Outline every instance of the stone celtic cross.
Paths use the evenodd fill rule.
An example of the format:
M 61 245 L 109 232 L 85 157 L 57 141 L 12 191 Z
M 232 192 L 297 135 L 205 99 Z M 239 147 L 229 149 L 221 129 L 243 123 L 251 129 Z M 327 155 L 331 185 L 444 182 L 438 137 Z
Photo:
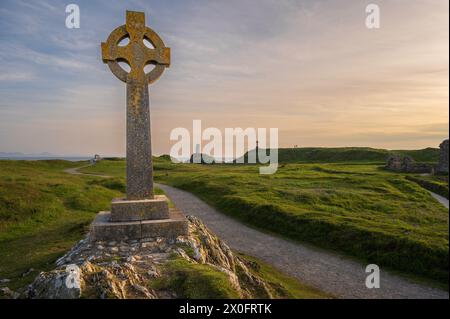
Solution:
M 146 238 L 166 237 L 174 238 L 188 235 L 189 229 L 187 220 L 183 214 L 174 208 L 169 208 L 169 201 L 165 195 L 153 195 L 153 178 L 148 85 L 158 79 L 170 63 L 170 49 L 166 47 L 160 37 L 152 30 L 145 26 L 145 14 L 140 12 L 126 11 L 126 24 L 119 27 L 112 31 L 106 42 L 101 44 L 103 62 L 107 64 L 114 75 L 127 85 L 127 173 L 126 198 L 114 198 L 111 203 L 111 211 L 100 211 L 90 226 L 90 241 L 140 240 Z M 130 67 L 129 73 L 120 67 L 119 62 L 127 62 Z M 150 64 L 154 65 L 153 71 L 146 73 L 144 67 Z M 130 38 L 128 44 L 122 46 L 120 42 L 126 38 Z M 144 44 L 145 40 L 151 43 L 153 49 Z
M 166 47 L 160 37 L 151 29 L 145 26 L 145 14 L 141 12 L 126 11 L 126 24 L 119 27 L 112 31 L 106 42 L 101 44 L 103 62 L 107 64 L 113 74 L 119 79 L 127 84 L 127 148 L 126 152 L 127 172 L 126 192 L 128 200 L 135 200 L 153 198 L 153 176 L 151 142 L 148 85 L 158 79 L 162 74 L 165 68 L 170 65 L 170 49 Z M 118 62 L 126 62 L 132 69 L 128 72 L 122 69 Z M 154 67 L 149 73 L 145 73 L 144 67 L 152 63 Z M 119 46 L 120 41 L 129 37 L 129 43 L 125 46 Z M 154 48 L 148 48 L 144 43 L 144 39 L 150 42 Z

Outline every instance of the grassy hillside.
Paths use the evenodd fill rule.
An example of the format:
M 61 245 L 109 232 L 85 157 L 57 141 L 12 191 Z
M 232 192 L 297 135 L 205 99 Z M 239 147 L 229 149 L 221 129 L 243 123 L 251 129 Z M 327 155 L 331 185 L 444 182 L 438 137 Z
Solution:
M 8 285 L 12 290 L 29 283 L 39 271 L 54 267 L 53 262 L 64 253 L 78 240 L 82 238 L 87 230 L 88 225 L 98 211 L 108 207 L 111 199 L 121 193 L 117 191 L 100 185 L 102 181 L 98 179 L 75 176 L 64 173 L 64 169 L 82 164 L 63 161 L 0 161 L 0 261 L 0 279 L 7 278 L 13 280 Z M 22 274 L 27 273 L 31 268 L 35 269 L 24 276 Z
M 412 175 L 407 177 L 407 179 L 417 183 L 424 188 L 437 194 L 449 199 L 449 187 L 448 176 L 436 175 L 422 176 L 424 175 Z
M 406 179 L 406 175 L 389 172 L 379 168 L 379 165 L 357 163 L 327 164 L 283 164 L 275 175 L 259 175 L 257 165 L 226 165 L 174 164 L 158 158 L 155 162 L 156 180 L 194 193 L 223 212 L 254 226 L 294 239 L 341 251 L 379 265 L 447 282 L 448 278 L 448 211 L 442 206 L 425 190 L 416 183 Z M 125 163 L 112 163 L 105 161 L 84 171 L 124 176 Z
M 122 196 L 125 187 L 123 178 L 105 179 L 87 176 L 73 175 L 63 172 L 67 168 L 83 166 L 84 162 L 48 161 L 5 161 L 0 162 L 0 279 L 11 279 L 6 285 L 13 290 L 19 290 L 31 282 L 39 272 L 54 268 L 54 261 L 64 254 L 77 241 L 86 235 L 88 226 L 98 211 L 108 209 L 112 198 Z M 257 274 L 278 288 L 276 296 L 290 298 L 328 298 L 329 296 L 305 285 L 265 264 L 252 259 L 252 261 L 262 264 Z M 223 292 L 223 273 L 218 270 L 193 266 L 188 268 L 178 269 L 179 273 L 185 277 L 194 280 L 201 279 L 205 289 L 198 291 L 187 283 L 182 287 L 187 292 L 196 291 L 196 297 L 205 298 L 213 294 Z M 117 171 L 121 176 L 125 161 L 118 159 L 103 162 L 109 170 Z M 158 188 L 156 193 L 162 193 Z M 156 159 L 158 163 L 162 160 Z
M 330 163 L 353 162 L 385 162 L 386 158 L 391 154 L 402 154 L 411 156 L 418 162 L 437 162 L 439 158 L 439 149 L 435 148 L 428 148 L 421 150 L 390 150 L 359 147 L 346 147 L 342 148 L 280 148 L 278 151 L 279 163 Z M 243 158 L 248 159 L 248 153 Z

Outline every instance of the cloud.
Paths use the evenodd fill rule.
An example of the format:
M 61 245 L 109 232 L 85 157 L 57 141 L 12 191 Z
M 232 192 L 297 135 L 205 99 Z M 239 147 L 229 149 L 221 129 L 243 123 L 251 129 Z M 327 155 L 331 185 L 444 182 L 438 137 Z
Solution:
M 125 8 L 145 10 L 149 24 L 172 49 L 172 63 L 161 79 L 150 87 L 155 153 L 167 152 L 171 145 L 167 137 L 172 127 L 192 125 L 192 119 L 202 119 L 212 127 L 279 127 L 283 145 L 358 145 L 396 148 L 434 146 L 449 132 L 444 119 L 448 117 L 448 2 L 412 0 L 406 4 L 400 1 L 380 1 L 382 17 L 381 29 L 375 31 L 364 28 L 365 3 L 358 0 L 306 1 L 291 0 L 203 1 L 194 0 L 176 1 L 78 1 L 81 11 L 81 29 L 68 31 L 64 25 L 66 3 L 62 1 L 31 2 L 22 0 L 18 2 L 5 0 L 0 7 L 0 60 L 3 70 L 0 80 L 0 125 L 3 129 L 0 139 L 0 150 L 9 142 L 1 138 L 19 130 L 13 123 L 20 122 L 20 134 L 42 135 L 38 144 L 17 139 L 18 145 L 56 152 L 58 147 L 65 147 L 61 141 L 50 138 L 58 127 L 58 137 L 69 140 L 73 149 L 86 150 L 86 138 L 77 142 L 76 123 L 97 138 L 95 148 L 114 153 L 123 152 L 123 145 L 107 137 L 105 130 L 117 137 L 124 136 L 125 85 L 116 79 L 101 61 L 99 47 L 112 29 L 125 22 Z
M 0 53 L 0 59 L 7 61 L 11 60 L 11 56 L 15 62 L 19 60 L 29 62 L 36 65 L 43 65 L 57 68 L 72 69 L 83 69 L 87 70 L 93 66 L 84 61 L 82 56 L 75 55 L 71 53 L 67 54 L 52 54 L 40 52 L 34 50 L 20 44 L 4 44 L 3 50 Z
M 90 32 L 86 32 L 84 33 L 77 33 L 73 34 L 69 37 L 65 33 L 51 35 L 49 39 L 54 45 L 62 49 L 69 51 L 84 51 L 89 49 L 98 48 L 99 44 L 94 41 L 94 35 Z
M 0 81 L 15 82 L 21 82 L 34 80 L 36 79 L 36 75 L 34 73 L 30 72 L 17 72 L 9 71 L 11 72 L 7 72 L 0 74 Z

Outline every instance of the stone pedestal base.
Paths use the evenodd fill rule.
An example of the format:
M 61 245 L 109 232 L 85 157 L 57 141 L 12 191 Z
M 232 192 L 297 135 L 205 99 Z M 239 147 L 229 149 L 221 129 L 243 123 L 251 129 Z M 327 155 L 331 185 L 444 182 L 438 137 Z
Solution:
M 181 235 L 186 236 L 188 235 L 188 222 L 184 215 L 180 212 L 174 209 L 169 209 L 169 218 L 153 220 L 127 221 L 116 222 L 112 221 L 111 212 L 106 212 L 106 211 L 98 213 L 90 227 L 90 241 L 125 240 L 139 240 L 144 238 L 157 237 L 174 238 Z
M 111 221 L 115 222 L 149 220 L 164 219 L 170 218 L 169 215 L 168 198 L 164 195 L 155 195 L 153 199 L 134 200 L 120 199 L 114 199 L 111 204 Z

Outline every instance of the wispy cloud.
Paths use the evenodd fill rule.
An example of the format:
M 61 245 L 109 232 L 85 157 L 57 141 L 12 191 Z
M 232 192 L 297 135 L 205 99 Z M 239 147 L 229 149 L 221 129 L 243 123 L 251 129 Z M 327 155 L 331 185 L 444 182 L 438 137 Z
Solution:
M 171 128 L 178 126 L 191 127 L 193 119 L 202 119 L 209 127 L 279 127 L 281 146 L 304 145 L 332 146 L 359 145 L 395 148 L 413 148 L 438 145 L 440 140 L 448 135 L 448 2 L 419 0 L 404 1 L 379 1 L 382 11 L 382 24 L 380 30 L 367 30 L 364 25 L 366 3 L 361 1 L 255 0 L 208 1 L 204 0 L 162 1 L 131 0 L 127 1 L 77 1 L 81 10 L 81 29 L 71 30 L 64 27 L 66 1 L 48 1 L 3 0 L 0 5 L 0 62 L 2 66 L 0 81 L 0 149 L 12 150 L 18 144 L 23 151 L 82 152 L 122 153 L 124 149 L 125 85 L 116 79 L 101 61 L 99 43 L 104 41 L 113 28 L 125 22 L 125 9 L 144 10 L 147 15 L 147 22 L 172 49 L 172 64 L 159 81 L 150 87 L 153 144 L 157 153 L 169 152 L 170 144 L 168 137 Z
M 30 72 L 18 72 L 11 71 L 0 74 L 0 81 L 15 82 L 21 82 L 28 81 L 36 79 L 36 75 L 34 73 Z

